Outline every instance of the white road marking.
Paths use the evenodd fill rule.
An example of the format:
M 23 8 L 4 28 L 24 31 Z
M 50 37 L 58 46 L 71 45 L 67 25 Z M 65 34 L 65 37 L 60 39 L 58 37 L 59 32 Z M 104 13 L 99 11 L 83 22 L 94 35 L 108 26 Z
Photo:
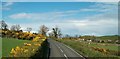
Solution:
M 82 59 L 86 59 L 85 58 L 74 50 L 70 47 L 62 43 L 61 44 L 62 44 L 74 52 L 78 55 L 82 57 L 84 58 Z M 62 53 L 64 53 L 63 51 L 58 45 L 61 45 L 59 44 L 57 45 L 55 45 L 59 48 Z M 67 58 L 65 59 L 68 59 L 67 55 L 65 54 L 63 55 Z
M 60 50 L 63 54 L 63 51 L 57 44 L 57 46 Z
M 59 46 L 57 47 L 60 49 L 61 49 Z
M 64 50 L 60 49 L 61 52 L 64 52 L 62 51 Z
M 68 59 L 67 55 L 65 53 L 64 56 L 66 59 Z
M 68 46 L 64 44 L 62 45 L 64 45 L 70 49 L 77 54 L 85 59 L 85 58 L 78 53 L 74 50 Z
M 60 50 L 63 54 L 64 53 L 62 49 L 57 45 L 56 45 Z M 68 59 L 67 55 L 65 53 L 64 56 L 66 59 Z

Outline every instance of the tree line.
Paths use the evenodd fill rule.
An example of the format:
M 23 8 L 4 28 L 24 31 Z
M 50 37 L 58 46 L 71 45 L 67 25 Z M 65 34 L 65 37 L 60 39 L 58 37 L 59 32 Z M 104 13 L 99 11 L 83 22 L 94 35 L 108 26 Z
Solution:
M 8 24 L 3 20 L 1 20 L 0 23 L 1 25 L 0 30 L 9 30 L 18 32 L 22 32 L 24 30 L 21 30 L 21 26 L 19 24 L 13 25 L 9 28 L 8 29 Z M 60 28 L 58 28 L 57 26 L 51 29 L 52 31 L 53 32 L 48 33 L 49 37 L 60 38 L 62 35 Z M 39 27 L 38 34 L 43 34 L 41 35 L 47 36 L 47 32 L 51 30 L 47 27 L 48 26 L 42 25 Z M 26 27 L 26 31 L 30 33 L 32 30 L 32 28 L 30 27 Z

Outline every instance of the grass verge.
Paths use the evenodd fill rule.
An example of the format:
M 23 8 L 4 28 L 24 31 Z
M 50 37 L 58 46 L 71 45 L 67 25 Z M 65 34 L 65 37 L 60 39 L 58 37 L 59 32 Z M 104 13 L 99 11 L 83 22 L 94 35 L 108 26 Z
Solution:
M 32 41 L 24 40 L 20 40 L 12 38 L 2 38 L 2 56 L 4 57 L 8 57 L 11 50 L 11 49 L 16 47 L 17 46 L 21 46 L 25 43 L 27 42 L 31 42 Z
M 74 48 L 74 50 L 86 57 L 95 57 L 95 58 L 98 57 L 107 57 L 107 59 L 112 59 L 110 58 L 115 59 L 113 58 L 117 59 L 115 58 L 120 58 L 120 56 L 112 55 L 101 52 L 93 50 L 91 47 L 96 47 L 108 49 L 118 51 L 118 46 L 108 46 L 110 45 L 106 46 L 106 47 L 99 44 L 97 44 L 93 43 L 89 44 L 86 42 L 82 42 L 71 40 L 56 40 L 63 43 L 71 47 L 72 48 Z M 111 48 L 110 49 L 110 47 L 111 47 Z M 92 58 L 92 59 L 93 59 L 94 58 Z M 98 59 L 99 58 L 97 58 L 97 59 Z

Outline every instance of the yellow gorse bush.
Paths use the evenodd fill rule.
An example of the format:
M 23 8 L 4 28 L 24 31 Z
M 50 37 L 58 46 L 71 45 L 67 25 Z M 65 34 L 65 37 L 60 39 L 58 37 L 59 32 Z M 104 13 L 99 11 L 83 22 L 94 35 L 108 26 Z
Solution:
M 10 53 L 13 57 L 16 57 L 19 53 L 23 52 L 23 49 L 18 46 L 14 49 L 13 47 Z
M 12 48 L 10 54 L 10 56 L 15 57 L 27 57 L 25 56 L 30 57 L 31 54 L 33 53 L 33 54 L 37 51 L 40 46 L 41 46 L 42 42 L 46 40 L 46 37 L 40 34 L 36 35 L 31 33 L 25 32 L 23 33 L 16 33 L 15 35 L 19 36 L 21 38 L 27 37 L 25 38 L 33 37 L 32 42 L 33 43 L 24 43 L 24 45 L 22 47 L 16 46 L 16 48 Z M 30 51 L 32 52 L 29 52 Z
M 28 52 L 28 49 L 26 49 L 25 48 L 24 53 Z
M 42 45 L 39 43 L 37 43 L 33 42 L 36 44 L 24 43 L 24 47 L 23 45 L 22 47 L 16 46 L 16 48 L 12 48 L 10 54 L 11 57 L 30 57 L 33 52 L 34 55 L 35 52 L 39 47 L 40 46 Z
M 33 45 L 37 46 L 41 46 L 41 44 L 39 43 Z
M 95 47 L 91 47 L 93 50 L 101 52 L 105 54 L 108 53 L 108 50 L 103 48 Z
M 39 41 L 40 39 L 40 37 L 36 37 L 31 41 Z
M 28 32 L 16 31 L 4 30 L 0 30 L 0 34 L 1 32 L 3 37 L 5 36 L 15 38 L 27 40 L 29 40 L 35 39 L 36 42 L 38 39 L 39 36 L 39 39 L 46 39 L 46 37 L 41 34 L 36 34 Z M 36 39 L 36 37 L 37 37 L 37 38 Z M 34 40 L 33 40 L 33 41 L 34 41 Z
M 12 54 L 15 53 L 15 49 L 13 47 L 10 53 Z
M 20 49 L 20 47 L 18 45 L 16 48 L 16 51 L 19 51 Z
M 11 57 L 29 57 L 30 55 L 35 53 L 41 45 L 43 42 L 44 41 L 46 40 L 46 37 L 41 34 L 26 32 L 18 31 L 4 30 L 0 30 L 0 33 L 2 33 L 2 36 L 7 37 L 8 37 L 12 38 L 10 37 L 15 38 L 26 40 L 30 40 L 33 41 L 28 43 L 28 42 L 25 43 L 21 46 L 16 46 L 16 47 L 11 49 L 10 54 Z
M 32 45 L 28 43 L 24 43 L 25 46 L 30 46 Z

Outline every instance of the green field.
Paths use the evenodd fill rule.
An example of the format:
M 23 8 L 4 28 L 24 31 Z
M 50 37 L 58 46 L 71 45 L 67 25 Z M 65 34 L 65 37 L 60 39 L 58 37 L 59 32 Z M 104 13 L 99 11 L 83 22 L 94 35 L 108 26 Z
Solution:
M 90 45 L 89 43 L 88 46 L 93 47 L 97 47 L 107 49 L 111 50 L 118 51 L 118 46 L 114 44 L 101 43 L 93 43 L 93 41 Z
M 11 49 L 17 47 L 15 46 L 20 46 L 24 44 L 26 42 L 30 42 L 32 41 L 24 40 L 20 40 L 12 38 L 2 38 L 2 56 L 4 57 L 8 57 L 11 50 Z
M 92 48 L 91 50 L 91 47 L 96 47 L 101 48 L 108 49 L 112 51 L 118 51 L 118 46 L 114 44 L 112 44 L 104 43 L 106 45 L 102 45 L 104 44 L 102 43 L 97 43 L 91 42 L 89 45 L 88 42 L 83 41 L 79 42 L 81 41 L 69 40 L 64 40 L 66 39 L 62 40 L 58 40 L 58 41 L 63 43 L 71 47 L 72 48 L 73 48 L 79 53 L 85 56 L 92 57 L 116 57 L 116 55 L 110 55 L 112 54 L 108 55 L 110 54 L 106 54 L 96 51 L 95 52 Z

